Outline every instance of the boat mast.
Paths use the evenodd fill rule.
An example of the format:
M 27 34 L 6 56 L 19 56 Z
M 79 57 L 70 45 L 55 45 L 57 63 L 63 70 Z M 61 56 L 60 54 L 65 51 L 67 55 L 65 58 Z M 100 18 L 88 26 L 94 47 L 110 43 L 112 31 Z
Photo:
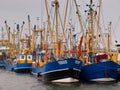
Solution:
M 77 4 L 76 0 L 74 0 L 74 2 L 76 7 L 77 17 L 78 15 L 79 23 L 81 28 L 83 39 L 83 40 L 85 44 L 85 51 L 89 50 L 88 49 L 87 44 L 87 39 L 85 35 L 85 31 L 84 33 L 85 30 L 83 25 L 83 21 L 82 20 L 80 11 Z
M 81 18 L 81 14 L 78 8 L 78 6 L 76 0 L 74 0 L 74 1 L 76 8 L 77 13 L 80 25 L 81 27 L 83 37 L 84 35 L 84 30 L 83 23 Z M 86 41 L 85 37 L 84 38 Z
M 63 30 L 62 35 L 63 41 L 65 41 L 66 43 L 65 32 L 66 20 L 67 15 L 68 7 L 69 0 L 67 0 L 66 5 L 65 14 L 64 15 L 64 19 Z
M 28 14 L 28 30 L 29 34 L 28 32 L 29 38 L 31 33 L 30 30 L 30 16 Z
M 18 43 L 17 52 L 20 53 L 20 31 L 19 24 L 17 24 L 17 37 Z
M 95 53 L 94 52 L 94 34 L 93 21 L 93 11 L 94 13 L 92 6 L 93 6 L 93 2 L 94 1 L 90 0 L 89 11 L 88 13 L 89 17 L 88 16 L 89 20 L 88 25 L 89 37 L 88 35 L 89 39 L 88 43 L 89 41 L 89 52 Z
M 23 24 L 22 24 L 19 36 L 20 44 L 20 53 L 22 53 L 23 46 L 22 37 L 21 39 L 22 35 L 23 29 L 25 22 L 23 20 Z
M 112 43 L 112 39 L 111 30 L 112 22 L 110 22 L 109 24 L 108 31 L 109 29 L 108 34 L 108 52 L 112 51 L 111 50 Z
M 100 25 L 100 13 L 101 9 L 100 11 L 101 8 L 102 0 L 100 0 L 99 3 L 99 8 L 98 6 L 99 10 L 98 8 L 98 13 L 97 26 L 98 30 L 96 30 L 100 33 L 102 41 L 102 44 L 104 48 L 103 52 L 108 52 L 108 51 L 107 47 L 105 43 L 105 39 L 102 32 Z M 97 35 L 97 41 L 98 39 L 98 33 Z
M 98 52 L 98 50 L 100 47 L 98 40 L 99 38 L 98 39 L 99 35 L 100 25 L 99 27 L 100 23 L 100 14 L 101 4 L 101 0 L 99 0 L 98 10 L 98 14 L 96 10 L 96 12 L 94 16 L 95 16 L 95 21 L 97 24 L 96 30 L 97 29 L 96 35 L 96 39 L 97 49 L 95 49 L 95 52 Z
M 48 19 L 47 31 L 50 30 L 50 37 L 52 42 L 53 38 L 52 40 L 53 37 L 53 32 L 51 28 L 51 24 L 50 20 L 51 22 L 50 17 L 48 10 L 48 5 L 47 0 L 43 0 L 45 1 L 46 11 Z
M 14 50 L 18 50 L 16 48 L 16 33 L 15 29 L 13 29 L 12 36 L 12 48 L 13 48 L 12 52 L 14 52 Z
M 23 20 L 23 23 L 21 27 L 20 36 L 20 40 L 21 38 L 23 29 L 25 22 Z
M 61 53 L 63 54 L 63 53 L 66 49 L 66 42 L 67 42 L 65 34 L 66 32 L 65 33 L 66 21 L 68 8 L 69 0 L 67 0 L 66 5 L 66 7 L 64 17 L 63 29 L 62 34 L 62 47 L 61 51 L 62 49 Z
M 59 56 L 58 45 L 59 44 L 58 41 L 58 15 L 59 11 L 58 13 L 59 4 L 58 0 L 56 0 L 54 1 L 55 7 L 55 11 L 56 23 L 56 29 L 55 27 L 56 31 L 56 43 L 55 41 L 56 45 L 56 55 Z
M 28 48 L 29 50 L 27 51 L 30 51 L 31 45 L 31 38 L 30 25 L 30 16 L 28 14 L 28 43 L 27 41 Z
M 6 20 L 5 22 L 6 28 L 8 39 L 8 46 L 10 46 L 10 27 L 8 27 L 7 22 Z

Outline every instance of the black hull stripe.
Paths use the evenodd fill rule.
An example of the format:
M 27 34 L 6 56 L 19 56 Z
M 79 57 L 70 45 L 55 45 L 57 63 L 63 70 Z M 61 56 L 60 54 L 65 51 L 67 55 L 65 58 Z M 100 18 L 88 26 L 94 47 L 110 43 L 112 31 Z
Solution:
M 46 73 L 40 76 L 40 77 L 42 80 L 43 81 L 47 82 L 60 79 L 69 78 L 69 77 L 79 80 L 80 75 L 81 71 L 76 70 L 72 69 L 69 69 L 67 70 L 56 71 L 54 72 Z

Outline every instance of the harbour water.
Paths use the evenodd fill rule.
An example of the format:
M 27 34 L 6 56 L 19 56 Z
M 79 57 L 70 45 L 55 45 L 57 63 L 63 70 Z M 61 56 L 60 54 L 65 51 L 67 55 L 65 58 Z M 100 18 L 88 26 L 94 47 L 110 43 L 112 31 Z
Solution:
M 116 83 L 110 83 L 108 84 L 104 83 L 100 84 L 101 83 L 97 84 L 99 83 L 95 84 L 97 83 L 84 83 L 72 84 L 66 85 L 50 84 L 46 84 L 36 79 L 36 78 L 29 74 L 17 74 L 13 72 L 8 71 L 1 69 L 0 70 L 0 90 L 120 90 L 120 82 Z

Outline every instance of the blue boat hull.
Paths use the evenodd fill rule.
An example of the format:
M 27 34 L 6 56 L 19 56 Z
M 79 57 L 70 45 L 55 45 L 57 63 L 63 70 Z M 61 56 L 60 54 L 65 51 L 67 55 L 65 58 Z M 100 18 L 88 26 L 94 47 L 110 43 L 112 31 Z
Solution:
M 5 65 L 5 69 L 11 71 L 13 71 L 14 67 L 12 64 L 10 64 L 6 63 Z
M 39 68 L 32 68 L 32 73 L 35 74 L 35 73 L 40 77 L 42 81 L 47 82 L 63 83 L 66 83 L 79 82 L 80 73 L 81 73 L 82 62 L 79 60 L 73 58 L 69 58 L 69 59 L 54 61 L 44 65 L 43 67 Z
M 0 68 L 5 68 L 5 61 L 4 60 L 0 60 Z
M 28 63 L 21 64 L 17 64 L 11 65 L 13 64 L 7 64 L 6 62 L 5 67 L 5 69 L 10 71 L 14 71 L 18 73 L 24 73 L 31 72 L 32 66 L 32 64 L 26 64 Z
M 41 68 L 38 68 L 32 67 L 31 74 L 36 75 L 38 75 L 39 72 L 41 72 Z
M 17 64 L 13 65 L 13 70 L 18 73 L 23 73 L 30 72 L 32 67 L 32 64 L 25 63 L 23 64 Z
M 119 63 L 118 74 L 118 81 L 120 81 L 120 65 Z
M 101 62 L 97 63 L 84 66 L 83 65 L 82 72 L 82 77 L 81 78 L 86 81 L 90 81 L 103 82 L 116 81 L 118 77 L 118 71 L 119 65 L 116 63 L 111 61 L 107 61 L 105 62 Z

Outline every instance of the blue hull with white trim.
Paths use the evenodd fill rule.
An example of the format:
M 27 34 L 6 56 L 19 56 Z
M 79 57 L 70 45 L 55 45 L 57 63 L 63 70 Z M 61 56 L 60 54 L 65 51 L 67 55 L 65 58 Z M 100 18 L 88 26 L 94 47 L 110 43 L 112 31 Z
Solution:
M 6 65 L 6 69 L 9 70 L 14 71 L 18 73 L 22 73 L 31 72 L 32 64 L 32 55 L 30 54 L 18 54 L 16 59 L 13 60 L 9 59 L 7 60 Z
M 16 72 L 21 73 L 30 72 L 32 67 L 32 64 L 25 63 L 23 64 L 16 64 L 13 66 L 13 70 Z
M 13 64 L 7 64 L 6 62 L 5 69 L 10 71 L 14 71 L 18 73 L 23 73 L 30 72 L 32 68 L 32 64 L 26 64 L 28 63 L 21 64 L 17 64 L 11 65 Z
M 77 59 L 72 58 L 68 58 L 68 59 L 61 60 L 50 62 L 47 64 L 46 64 L 40 68 L 32 68 L 32 72 L 33 74 L 37 74 L 41 79 L 42 81 L 47 82 L 63 83 L 66 83 L 79 82 L 79 78 L 81 73 L 82 61 L 81 61 Z
M 90 81 L 101 82 L 107 82 L 116 81 L 118 77 L 118 68 L 119 68 L 118 64 L 112 61 L 104 61 L 106 62 L 101 62 L 88 65 L 83 66 L 82 71 L 82 77 L 81 78 L 86 81 Z
M 0 60 L 0 68 L 5 68 L 5 61 L 4 60 Z
M 14 67 L 12 64 L 10 64 L 6 63 L 5 65 L 5 69 L 11 71 L 13 71 Z

